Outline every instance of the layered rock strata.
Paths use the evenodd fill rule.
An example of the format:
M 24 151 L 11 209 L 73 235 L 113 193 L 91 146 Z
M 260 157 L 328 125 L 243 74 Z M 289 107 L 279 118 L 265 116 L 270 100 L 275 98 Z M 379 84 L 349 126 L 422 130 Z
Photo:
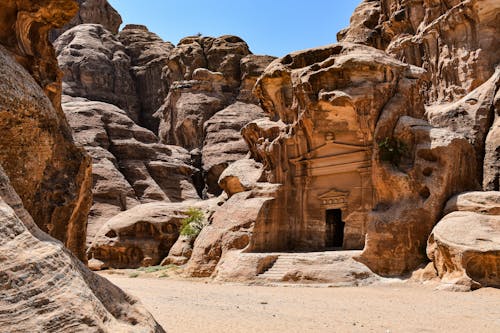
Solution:
M 0 162 L 24 205 L 38 226 L 44 231 L 63 242 L 80 260 L 85 260 L 85 239 L 87 215 L 91 202 L 91 171 L 90 160 L 82 150 L 74 145 L 70 129 L 62 111 L 60 103 L 61 89 L 61 73 L 58 68 L 53 49 L 46 39 L 50 28 L 60 26 L 76 12 L 76 7 L 72 1 L 42 2 L 25 1 L 17 2 L 6 1 L 0 5 L 0 11 L 4 14 L 2 22 L 5 26 L 0 35 L 0 69 L 2 80 L 0 87 L 0 129 L 3 134 L 0 139 Z
M 91 272 L 59 242 L 44 233 L 37 227 L 29 214 L 24 208 L 21 200 L 10 185 L 7 177 L 0 167 L 0 248 L 1 254 L 0 279 L 2 287 L 0 293 L 0 324 L 3 330 L 10 332 L 51 332 L 74 331 L 97 332 L 164 332 L 138 300 L 128 295 L 105 279 Z
M 69 127 L 60 106 L 61 83 L 54 52 L 47 39 L 49 29 L 62 26 L 77 10 L 73 0 L 55 1 L 4 1 L 0 6 L 1 23 L 5 24 L 0 35 L 0 70 L 2 78 L 0 85 L 0 125 L 2 131 L 0 165 L 0 325 L 5 332 L 50 332 L 73 331 L 98 332 L 165 332 L 138 302 L 105 279 L 91 273 L 75 255 L 85 260 L 85 233 L 87 213 L 90 205 L 91 169 L 87 156 L 73 144 Z M 67 247 L 41 230 L 45 230 L 65 243 Z
M 432 261 L 441 279 L 443 289 L 460 290 L 469 290 L 484 286 L 500 287 L 500 191 L 492 192 L 470 192 L 461 194 L 454 197 L 447 204 L 445 210 L 447 214 L 434 228 L 429 238 L 427 248 L 427 254 Z
M 127 116 L 126 112 L 111 104 L 64 96 L 62 104 L 70 124 L 73 130 L 76 143 L 84 147 L 93 160 L 93 204 L 89 214 L 89 222 L 87 230 L 87 239 L 90 244 L 98 231 L 108 219 L 141 203 L 156 201 L 177 202 L 185 200 L 199 198 L 191 180 L 191 176 L 195 170 L 190 164 L 190 154 L 181 147 L 159 144 L 157 136 L 150 131 L 137 125 Z

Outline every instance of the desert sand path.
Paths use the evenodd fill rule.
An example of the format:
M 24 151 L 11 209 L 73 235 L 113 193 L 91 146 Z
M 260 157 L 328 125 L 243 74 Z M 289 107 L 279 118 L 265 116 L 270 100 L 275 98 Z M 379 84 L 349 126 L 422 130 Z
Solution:
M 469 293 L 457 293 L 437 291 L 430 287 L 400 283 L 365 287 L 325 288 L 297 287 L 269 287 L 232 284 L 220 284 L 162 279 L 120 277 L 112 275 L 103 275 L 116 284 L 140 299 L 162 325 L 171 333 L 217 333 L 262 332 L 270 333 L 315 332 L 437 332 L 445 333 L 458 332 L 474 333 L 485 332 L 500 333 L 500 290 L 488 288 Z

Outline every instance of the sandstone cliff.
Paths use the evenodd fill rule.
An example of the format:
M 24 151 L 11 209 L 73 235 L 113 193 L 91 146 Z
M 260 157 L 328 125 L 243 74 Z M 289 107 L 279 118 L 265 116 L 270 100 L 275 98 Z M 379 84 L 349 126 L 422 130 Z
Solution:
M 85 260 L 85 239 L 87 215 L 91 202 L 91 171 L 90 160 L 82 150 L 74 145 L 70 129 L 61 108 L 61 73 L 58 68 L 53 49 L 46 39 L 49 29 L 60 26 L 76 13 L 77 7 L 72 1 L 41 2 L 27 1 L 4 1 L 0 6 L 3 17 L 0 38 L 0 70 L 2 78 L 0 105 L 0 127 L 3 134 L 0 139 L 0 162 L 27 210 L 41 229 L 63 242 L 80 260 Z
M 137 301 L 106 280 L 90 272 L 78 258 L 85 261 L 85 239 L 87 215 L 91 204 L 90 190 L 92 185 L 90 160 L 84 152 L 73 143 L 70 130 L 61 108 L 61 73 L 58 69 L 54 51 L 47 38 L 49 29 L 62 26 L 76 13 L 77 5 L 71 0 L 45 1 L 3 1 L 0 7 L 2 29 L 0 35 L 0 71 L 2 78 L 0 85 L 0 126 L 2 130 L 0 161 L 0 283 L 0 325 L 5 332 L 50 332 L 73 331 L 98 332 L 165 332 Z M 63 244 L 43 231 L 59 239 Z
M 255 91 L 268 118 L 254 120 L 243 129 L 243 136 L 249 145 L 252 157 L 263 165 L 263 179 L 282 186 L 269 194 L 269 201 L 253 208 L 257 217 L 243 227 L 226 221 L 227 229 L 219 229 L 219 236 L 214 238 L 212 229 L 203 230 L 196 242 L 192 259 L 188 265 L 190 272 L 203 275 L 217 275 L 221 240 L 244 230 L 251 233 L 248 240 L 234 248 L 249 252 L 300 250 L 319 250 L 334 246 L 350 249 L 364 249 L 358 259 L 380 275 L 400 275 L 409 272 L 428 260 L 424 253 L 429 235 L 442 216 L 445 203 L 455 194 L 470 190 L 498 190 L 498 138 L 495 121 L 498 111 L 498 44 L 494 36 L 498 35 L 498 3 L 479 1 L 363 1 L 355 11 L 349 27 L 338 34 L 339 44 L 293 53 L 273 62 L 258 80 Z M 494 285 L 499 278 L 494 263 L 498 260 L 490 249 L 486 258 L 470 259 L 477 263 L 468 267 L 476 285 Z M 436 226 L 428 252 L 441 276 L 446 276 L 451 260 L 441 242 L 450 228 Z M 221 184 L 229 195 L 240 192 L 249 193 L 262 187 L 263 183 L 248 182 L 246 175 L 255 170 L 249 166 L 246 170 L 222 176 Z M 477 234 L 463 235 L 464 239 L 479 237 L 481 229 L 500 229 L 494 218 L 480 217 Z M 339 242 L 329 236 L 328 220 L 342 228 L 342 237 Z M 219 253 L 216 257 L 206 257 L 206 253 Z M 479 246 L 471 251 L 482 251 Z
M 249 122 L 264 115 L 251 91 L 258 77 L 273 57 L 252 55 L 245 42 L 235 36 L 187 38 L 176 47 L 139 25 L 128 25 L 117 34 L 98 24 L 79 24 L 62 33 L 55 42 L 56 53 L 63 73 L 63 108 L 74 133 L 75 141 L 86 149 L 93 159 L 93 205 L 90 212 L 87 233 L 87 245 L 91 244 L 98 233 L 100 241 L 94 245 L 100 248 L 110 242 L 99 231 L 110 218 L 139 204 L 157 201 L 181 202 L 187 200 L 204 198 L 222 193 L 217 180 L 228 164 L 243 158 L 249 149 L 238 131 Z M 96 255 L 106 262 L 105 255 Z M 90 254 L 95 256 L 96 252 L 90 249 Z M 160 252 L 168 252 L 170 246 Z M 163 258 L 155 258 L 155 264 Z

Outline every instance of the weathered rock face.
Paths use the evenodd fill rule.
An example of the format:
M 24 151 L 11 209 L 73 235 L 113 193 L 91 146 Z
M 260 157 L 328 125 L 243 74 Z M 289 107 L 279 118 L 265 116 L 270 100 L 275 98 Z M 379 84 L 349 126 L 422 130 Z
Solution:
M 24 0 L 20 1 L 14 0 L 6 0 L 0 4 L 0 15 L 2 28 L 0 34 L 0 43 L 8 50 L 12 52 L 15 60 L 23 66 L 40 86 L 53 104 L 57 111 L 60 111 L 59 100 L 61 92 L 60 83 L 61 75 L 54 54 L 54 50 L 48 41 L 47 36 L 50 29 L 59 27 L 63 25 L 76 14 L 78 7 L 74 1 L 64 0 L 52 1 L 48 0 L 38 1 Z
M 500 287 L 500 192 L 472 192 L 461 194 L 451 199 L 446 206 L 446 212 L 454 211 L 444 217 L 434 228 L 428 242 L 427 253 L 437 270 L 443 284 L 441 288 L 460 291 L 475 289 L 482 286 L 489 286 Z
M 423 251 L 428 236 L 441 215 L 441 210 L 448 198 L 454 194 L 464 190 L 479 188 L 476 178 L 475 161 L 469 158 L 474 154 L 472 145 L 460 134 L 444 129 L 431 127 L 424 121 L 402 116 L 393 132 L 394 137 L 407 145 L 408 161 L 403 158 L 398 167 L 381 161 L 381 148 L 375 152 L 372 168 L 372 177 L 377 203 L 370 216 L 364 253 L 358 259 L 380 274 L 389 275 L 400 275 L 414 269 L 426 260 Z M 384 128 L 388 119 L 379 119 L 376 135 L 379 143 L 387 134 L 391 127 Z
M 207 121 L 204 125 L 205 139 L 202 151 L 202 166 L 205 176 L 205 181 L 208 192 L 218 195 L 221 191 L 218 184 L 219 177 L 223 171 L 227 168 L 230 163 L 243 159 L 248 154 L 248 147 L 240 133 L 241 129 L 247 124 L 255 119 L 263 117 L 264 113 L 262 109 L 256 105 L 239 102 L 237 102 L 218 112 Z
M 104 279 L 91 273 L 67 248 L 84 260 L 86 218 L 90 204 L 91 170 L 87 156 L 73 144 L 69 128 L 60 105 L 61 87 L 60 76 L 53 50 L 47 42 L 47 32 L 53 27 L 62 26 L 76 10 L 74 1 L 3 1 L 0 5 L 0 21 L 2 25 L 0 41 L 0 69 L 2 80 L 0 84 L 0 125 L 2 133 L 0 155 L 0 323 L 2 330 L 12 332 L 50 332 L 73 331 L 98 332 L 165 332 L 138 302 Z M 67 247 L 38 228 L 37 224 L 64 242 Z
M 179 237 L 180 228 L 189 208 L 197 208 L 202 210 L 206 218 L 210 217 L 215 205 L 215 201 L 187 201 L 180 203 L 155 202 L 136 206 L 109 219 L 97 233 L 89 250 L 89 257 L 100 261 L 104 263 L 103 267 L 122 268 L 133 268 L 143 266 L 157 265 L 168 255 L 170 250 Z
M 497 1 L 487 0 L 460 1 L 456 0 L 437 1 L 433 0 L 422 0 L 414 1 L 410 4 L 400 0 L 392 0 L 376 1 L 366 0 L 356 10 L 351 21 L 351 26 L 337 35 L 340 41 L 361 43 L 386 50 L 389 54 L 408 63 L 424 68 L 428 72 L 430 79 L 427 100 L 433 102 L 451 102 L 464 96 L 488 80 L 495 71 L 494 67 L 500 59 L 495 40 L 498 34 L 500 5 Z
M 51 332 L 74 331 L 97 332 L 164 332 L 138 301 L 125 293 L 105 279 L 92 273 L 60 243 L 38 229 L 0 167 L 0 248 L 1 256 L 0 275 L 3 281 L 0 293 L 0 324 L 3 330 L 11 332 Z
M 246 42 L 235 36 L 223 36 L 218 38 L 204 37 L 190 37 L 183 39 L 175 49 L 171 51 L 164 76 L 170 86 L 169 93 L 164 105 L 159 109 L 160 122 L 159 135 L 163 142 L 182 146 L 189 150 L 201 149 L 203 175 L 206 186 L 205 193 L 218 195 L 221 191 L 217 183 L 218 178 L 227 165 L 245 155 L 248 150 L 238 132 L 247 123 L 262 116 L 262 111 L 257 105 L 257 100 L 251 93 L 254 84 L 260 74 L 274 57 L 251 55 Z
M 17 3 L 3 2 L 1 12 L 6 14 L 2 22 L 8 22 L 13 17 L 17 17 L 10 26 L 6 26 L 2 33 L 7 32 L 11 36 L 1 35 L 0 40 L 10 51 L 0 45 L 0 69 L 2 80 L 0 87 L 0 128 L 3 135 L 0 139 L 0 162 L 28 211 L 40 228 L 61 241 L 80 259 L 85 260 L 85 232 L 88 212 L 91 202 L 90 190 L 91 182 L 91 171 L 89 158 L 73 142 L 69 127 L 60 106 L 60 76 L 52 47 L 44 41 L 50 27 L 64 24 L 65 12 L 74 13 L 74 4 L 70 1 L 59 1 L 49 6 L 47 2 L 37 3 L 26 1 Z M 42 27 L 41 21 L 48 25 Z
M 493 106 L 494 108 L 494 117 L 493 124 L 491 127 L 485 142 L 485 152 L 483 170 L 483 190 L 488 191 L 493 191 L 491 190 L 500 191 L 500 90 L 497 90 Z
M 167 65 L 170 52 L 174 47 L 170 42 L 165 42 L 159 38 L 156 34 L 149 32 L 145 26 L 135 25 L 126 25 L 117 37 L 125 47 L 127 53 L 131 59 L 131 70 L 132 76 L 136 84 L 137 94 L 139 100 L 141 111 L 139 115 L 138 124 L 151 130 L 158 133 L 159 119 L 153 115 L 163 103 L 168 94 L 168 85 L 162 77 L 163 73 L 163 68 Z
M 60 29 L 55 29 L 50 32 L 49 37 L 52 42 L 65 31 L 77 25 L 90 23 L 102 25 L 107 30 L 115 34 L 117 34 L 122 21 L 121 17 L 117 11 L 105 0 L 76 0 L 80 7 L 77 15 L 72 18 L 70 22 L 69 22 Z
M 446 104 L 435 104 L 427 107 L 427 116 L 431 124 L 437 127 L 446 128 L 454 132 L 463 134 L 474 146 L 478 168 L 477 180 L 481 181 L 484 177 L 483 186 L 485 190 L 489 187 L 493 190 L 500 189 L 494 184 L 495 170 L 494 164 L 496 159 L 492 156 L 485 157 L 485 150 L 486 138 L 490 130 L 493 131 L 494 127 L 490 128 L 493 122 L 498 106 L 494 100 L 500 86 L 500 66 L 489 80 L 476 89 L 455 102 Z M 490 140 L 494 139 L 497 135 L 493 132 L 490 136 Z M 489 144 L 489 152 L 493 146 Z M 483 168 L 483 160 L 484 162 L 484 171 Z
M 201 232 L 195 240 L 191 257 L 186 266 L 185 272 L 191 276 L 202 277 L 211 276 L 215 271 L 221 260 L 231 251 L 249 250 L 250 243 L 254 226 L 259 223 L 265 223 L 270 219 L 269 215 L 277 215 L 271 213 L 272 208 L 270 204 L 279 189 L 279 185 L 265 184 L 251 190 L 235 194 L 226 202 L 216 210 L 211 219 L 211 223 L 203 228 Z
M 131 61 L 125 51 L 125 47 L 109 32 L 100 25 L 92 24 L 83 24 L 75 27 L 62 34 L 55 42 L 55 46 L 59 64 L 64 73 L 63 82 L 63 94 L 75 97 L 81 97 L 113 104 L 127 111 L 128 115 L 137 123 L 139 116 L 139 108 L 135 84 L 130 74 Z
M 342 247 L 346 249 L 363 249 L 369 210 L 373 208 L 374 199 L 371 178 L 372 150 L 377 119 L 384 117 L 388 104 L 400 113 L 394 115 L 394 121 L 406 112 L 409 102 L 415 117 L 423 117 L 423 105 L 419 105 L 418 97 L 410 101 L 400 96 L 418 96 L 421 73 L 417 68 L 406 65 L 371 48 L 350 44 L 340 44 L 295 53 L 273 62 L 259 80 L 256 89 L 264 108 L 272 119 L 281 119 L 274 126 L 271 121 L 253 123 L 245 128 L 243 134 L 251 146 L 252 156 L 262 163 L 268 172 L 268 181 L 284 184 L 286 194 L 283 200 L 276 200 L 284 214 L 273 222 L 281 227 L 268 227 L 275 231 L 289 227 L 290 231 L 283 234 L 262 229 L 263 237 L 256 235 L 255 250 L 264 251 L 270 246 L 278 250 L 319 250 L 331 247 Z M 345 223 L 344 236 L 337 240 L 328 231 L 329 214 L 340 214 Z
M 84 147 L 93 159 L 93 186 L 94 202 L 89 216 L 88 235 L 87 239 L 90 243 L 97 232 L 107 220 L 119 213 L 142 203 L 157 201 L 175 202 L 198 198 L 196 190 L 192 184 L 191 178 L 194 168 L 189 165 L 190 161 L 190 154 L 181 147 L 160 144 L 158 138 L 150 131 L 135 124 L 124 111 L 111 104 L 64 96 L 63 101 L 63 107 L 73 130 L 75 141 Z

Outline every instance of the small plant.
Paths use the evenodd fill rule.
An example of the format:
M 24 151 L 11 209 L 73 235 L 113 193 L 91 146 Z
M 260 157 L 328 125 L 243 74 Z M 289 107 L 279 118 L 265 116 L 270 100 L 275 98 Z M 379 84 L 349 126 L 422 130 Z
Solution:
M 160 271 L 167 269 L 167 267 L 159 265 L 157 266 L 142 267 L 138 268 L 138 270 L 146 273 L 152 273 Z
M 378 142 L 378 146 L 380 150 L 380 158 L 382 161 L 391 162 L 393 165 L 398 166 L 402 158 L 407 151 L 407 147 L 405 143 L 397 138 L 391 137 L 385 137 L 383 140 Z
M 129 273 L 129 278 L 137 278 L 139 275 L 139 273 L 135 272 L 130 274 Z
M 200 233 L 203 228 L 204 214 L 200 209 L 196 208 L 189 208 L 186 213 L 187 217 L 182 220 L 182 224 L 181 228 L 180 235 L 184 236 L 195 237 Z

